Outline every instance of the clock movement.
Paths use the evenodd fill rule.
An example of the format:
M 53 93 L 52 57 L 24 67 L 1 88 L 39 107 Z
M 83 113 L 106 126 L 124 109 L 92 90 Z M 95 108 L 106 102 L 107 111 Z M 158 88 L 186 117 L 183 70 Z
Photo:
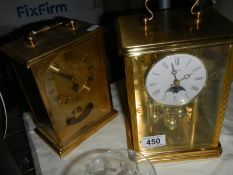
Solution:
M 101 28 L 95 25 L 76 20 L 54 21 L 54 24 L 48 25 L 33 31 L 28 34 L 26 38 L 20 38 L 2 46 L 1 50 L 12 61 L 12 65 L 29 105 L 34 120 L 36 124 L 36 131 L 58 152 L 60 156 L 63 156 L 102 126 L 112 119 L 116 113 L 112 106 L 110 90 L 107 73 L 107 68 Z
M 117 26 L 119 42 L 119 49 L 120 53 L 124 58 L 126 81 L 126 87 L 128 103 L 127 119 L 128 143 L 129 147 L 143 154 L 151 160 L 157 162 L 185 160 L 213 157 L 220 156 L 222 149 L 219 140 L 223 120 L 233 75 L 233 52 L 232 48 L 233 38 L 233 24 L 227 19 L 221 15 L 212 8 L 207 8 L 202 11 L 194 11 L 193 6 L 190 13 L 189 9 L 166 10 L 158 11 L 154 15 L 147 5 L 147 0 L 145 4 L 151 15 L 145 18 L 140 14 L 120 17 L 117 22 Z

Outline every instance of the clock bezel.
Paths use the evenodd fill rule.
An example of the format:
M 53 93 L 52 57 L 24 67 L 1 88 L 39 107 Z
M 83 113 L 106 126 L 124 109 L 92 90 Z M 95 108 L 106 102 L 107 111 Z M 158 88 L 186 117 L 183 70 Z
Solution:
M 208 72 L 206 67 L 204 63 L 201 58 L 191 53 L 187 52 L 182 51 L 184 52 L 168 53 L 167 54 L 162 56 L 158 59 L 150 66 L 148 68 L 145 73 L 143 85 L 150 99 L 154 101 L 157 104 L 161 106 L 168 106 L 173 107 L 184 106 L 189 104 L 193 102 L 205 88 L 208 80 Z M 198 93 L 185 103 L 175 104 L 167 104 L 156 101 L 151 95 L 148 91 L 147 83 L 147 79 L 151 70 L 161 61 L 171 56 L 173 57 L 177 55 L 187 55 L 192 57 L 193 58 L 197 59 L 202 65 L 204 69 L 206 74 L 205 76 L 205 80 L 204 84 L 198 92 Z

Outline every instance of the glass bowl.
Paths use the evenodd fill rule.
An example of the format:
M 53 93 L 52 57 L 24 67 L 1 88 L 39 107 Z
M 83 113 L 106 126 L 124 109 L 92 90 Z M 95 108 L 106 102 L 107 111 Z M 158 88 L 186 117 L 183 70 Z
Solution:
M 68 166 L 63 174 L 68 175 L 78 175 L 76 174 L 83 175 L 156 175 L 156 172 L 154 167 L 152 163 L 141 154 L 136 152 L 132 150 L 124 149 L 97 149 L 86 152 L 79 156 Z

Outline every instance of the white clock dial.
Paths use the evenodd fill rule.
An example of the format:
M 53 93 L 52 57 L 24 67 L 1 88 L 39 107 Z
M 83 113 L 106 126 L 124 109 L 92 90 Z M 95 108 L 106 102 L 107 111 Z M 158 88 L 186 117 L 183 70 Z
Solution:
M 158 103 L 166 105 L 183 105 L 188 103 L 194 99 L 198 95 L 205 85 L 207 78 L 207 72 L 205 67 L 201 60 L 195 56 L 188 54 L 174 54 L 165 57 L 152 66 L 147 75 L 145 81 L 145 85 L 148 92 L 152 99 Z

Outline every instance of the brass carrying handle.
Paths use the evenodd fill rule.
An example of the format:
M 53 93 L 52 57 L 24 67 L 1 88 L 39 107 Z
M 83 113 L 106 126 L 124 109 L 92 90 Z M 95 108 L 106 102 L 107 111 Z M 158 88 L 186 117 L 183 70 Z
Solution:
M 145 27 L 147 25 L 149 21 L 151 21 L 154 17 L 154 15 L 152 11 L 148 6 L 147 4 L 149 1 L 150 0 L 145 0 L 145 4 L 144 2 L 145 7 L 150 14 L 150 17 L 145 17 L 143 20 Z M 192 7 L 191 8 L 191 14 L 196 15 L 197 14 L 198 16 L 200 12 L 194 12 L 194 9 L 199 2 L 201 0 L 196 0 Z
M 94 107 L 94 104 L 92 103 L 88 103 L 84 110 L 82 112 L 78 117 L 72 117 L 67 119 L 66 121 L 67 125 L 73 125 L 78 123 L 87 117 Z
M 73 20 L 71 20 L 67 23 L 59 22 L 53 25 L 49 25 L 51 26 L 47 25 L 43 26 L 41 29 L 34 31 L 36 30 L 31 31 L 27 36 L 27 40 L 29 43 L 29 44 L 32 48 L 36 47 L 36 41 L 35 36 L 39 34 L 47 32 L 52 29 L 53 29 L 62 25 L 66 25 L 73 31 L 75 31 L 76 27 L 75 28 L 75 24 Z

